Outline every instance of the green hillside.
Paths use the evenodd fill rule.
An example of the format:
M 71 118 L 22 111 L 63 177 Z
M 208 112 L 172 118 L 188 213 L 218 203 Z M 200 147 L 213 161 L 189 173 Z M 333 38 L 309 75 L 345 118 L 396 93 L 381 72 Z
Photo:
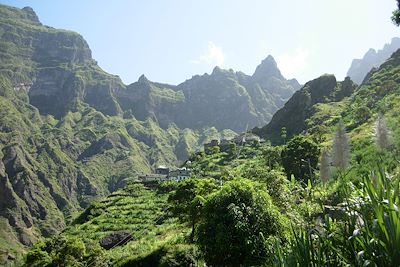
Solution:
M 301 86 L 297 81 L 284 79 L 272 55 L 263 60 L 252 76 L 215 67 L 211 74 L 197 75 L 176 86 L 149 81 L 143 74 L 136 83 L 125 85 L 119 77 L 103 71 L 92 57 L 88 44 L 80 34 L 43 25 L 30 7 L 21 9 L 0 5 L 0 265 L 11 266 L 298 266 L 398 266 L 400 259 L 399 173 L 400 141 L 399 119 L 400 111 L 400 51 L 396 51 L 378 68 L 371 70 L 359 87 L 350 78 L 340 81 L 328 73 Z M 142 184 L 137 180 L 140 174 L 153 172 L 158 165 L 189 168 L 192 176 L 184 181 L 171 181 Z M 202 145 L 214 139 L 231 139 L 241 132 L 253 128 L 240 139 L 202 151 Z M 260 141 L 251 132 L 261 136 Z
M 1 260 L 18 255 L 40 237 L 52 235 L 62 230 L 69 221 L 98 197 L 105 196 L 124 185 L 126 180 L 136 179 L 139 173 L 151 172 L 157 165 L 177 166 L 205 142 L 223 135 L 234 136 L 234 131 L 218 131 L 211 126 L 196 130 L 179 128 L 173 123 L 161 127 L 156 118 L 149 115 L 138 120 L 134 114 L 122 110 L 114 93 L 117 89 L 126 90 L 120 79 L 101 70 L 91 56 L 91 51 L 83 38 L 76 33 L 42 25 L 31 8 L 18 9 L 1 5 L 0 10 L 0 104 L 0 157 L 0 181 L 1 185 L 0 208 L 1 227 L 0 236 Z M 162 101 L 171 97 L 162 91 L 155 90 L 154 95 Z
M 240 145 L 231 145 L 227 148 L 215 147 L 206 153 L 200 152 L 193 154 L 188 165 L 197 179 L 190 179 L 184 182 L 159 185 L 158 191 L 145 191 L 141 185 L 130 185 L 89 208 L 67 227 L 63 234 L 70 238 L 80 236 L 87 246 L 111 231 L 126 230 L 141 240 L 142 229 L 147 229 L 146 241 L 142 241 L 144 252 L 138 252 L 137 239 L 125 245 L 103 252 L 104 261 L 117 266 L 189 266 L 190 260 L 220 266 L 297 266 L 326 266 L 330 264 L 337 266 L 396 266 L 398 259 L 400 217 L 396 208 L 398 204 L 399 172 L 397 161 L 399 154 L 398 108 L 400 52 L 395 52 L 361 87 L 351 88 L 350 94 L 334 98 L 343 93 L 343 83 L 337 83 L 333 76 L 324 76 L 307 84 L 298 94 L 309 91 L 314 102 L 300 122 L 302 127 L 294 138 L 288 137 L 284 145 L 273 146 L 268 141 L 264 143 L 252 142 Z M 379 114 L 386 120 L 389 135 L 385 146 L 375 140 L 382 137 L 383 132 L 377 133 L 375 126 Z M 338 146 L 338 127 L 342 120 L 349 138 L 349 149 L 344 145 Z M 326 84 L 331 81 L 332 87 L 326 87 L 326 96 L 314 98 L 314 84 Z M 167 219 L 160 225 L 148 223 L 160 214 L 161 206 L 165 208 Z M 345 154 L 349 153 L 349 162 L 338 166 L 336 153 L 344 153 L 341 160 L 347 160 Z M 289 104 L 300 98 L 295 94 L 283 109 L 289 115 Z M 145 212 L 135 204 L 138 201 L 147 207 Z M 327 150 L 331 158 L 321 158 L 322 152 Z M 48 253 L 57 253 L 58 248 L 54 247 Z M 158 194 L 156 201 L 148 196 Z M 141 218 L 140 228 L 137 224 L 137 217 Z M 121 255 L 129 255 L 124 262 Z M 152 215 L 146 215 L 149 210 L 153 210 Z M 154 234 L 158 230 L 160 237 Z

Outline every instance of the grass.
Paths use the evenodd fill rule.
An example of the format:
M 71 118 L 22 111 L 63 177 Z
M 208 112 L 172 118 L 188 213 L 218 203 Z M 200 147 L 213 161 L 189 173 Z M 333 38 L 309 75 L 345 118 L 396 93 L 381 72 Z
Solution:
M 131 183 L 125 188 L 117 191 L 88 208 L 88 210 L 76 219 L 75 223 L 67 228 L 63 233 L 71 236 L 82 237 L 95 241 L 113 232 L 122 230 L 129 231 L 135 239 L 124 246 L 116 247 L 106 252 L 108 257 L 117 266 L 129 259 L 134 259 L 143 257 L 169 244 L 182 242 L 189 231 L 189 229 L 178 222 L 176 218 L 169 218 L 167 210 L 168 206 L 167 201 L 168 193 L 159 193 L 153 189 L 149 189 L 138 183 Z

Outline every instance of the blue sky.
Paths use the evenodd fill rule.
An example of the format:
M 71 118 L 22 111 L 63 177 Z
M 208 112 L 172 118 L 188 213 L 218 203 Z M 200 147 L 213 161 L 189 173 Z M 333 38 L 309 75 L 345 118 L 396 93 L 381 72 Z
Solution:
M 37 13 L 42 23 L 57 28 L 73 30 L 83 35 L 92 49 L 93 56 L 104 70 L 120 76 L 126 84 L 136 81 L 141 74 L 145 74 L 150 80 L 178 84 L 196 74 L 210 73 L 215 65 L 252 74 L 259 63 L 270 54 L 275 58 L 284 76 L 288 78 L 296 78 L 303 83 L 325 73 L 334 73 L 338 79 L 343 79 L 353 58 L 360 58 L 370 48 L 379 49 L 393 37 L 400 36 L 400 28 L 395 27 L 390 20 L 391 13 L 396 7 L 395 0 L 289 0 L 285 1 L 259 0 L 205 0 L 201 1 L 189 0 L 153 0 L 139 1 L 117 0 L 113 1 L 93 0 L 0 0 L 1 3 L 18 7 L 31 6 Z

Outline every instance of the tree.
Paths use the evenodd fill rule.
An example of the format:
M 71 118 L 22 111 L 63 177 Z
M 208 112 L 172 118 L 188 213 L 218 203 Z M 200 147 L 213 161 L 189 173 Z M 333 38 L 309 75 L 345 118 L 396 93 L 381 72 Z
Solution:
M 61 234 L 50 239 L 36 243 L 28 253 L 26 259 L 25 266 L 51 267 L 54 266 L 86 266 L 90 265 L 97 266 L 108 266 L 108 262 L 104 256 L 104 251 L 97 242 L 86 244 L 78 237 L 68 237 Z
M 329 180 L 331 176 L 330 165 L 329 151 L 327 149 L 323 149 L 321 154 L 320 161 L 320 178 L 323 183 L 327 183 Z
M 355 112 L 355 117 L 357 121 L 358 124 L 361 124 L 365 122 L 371 117 L 371 113 L 370 109 L 366 106 L 362 106 L 358 108 L 357 108 Z
M 307 137 L 302 135 L 298 135 L 290 140 L 284 148 L 281 155 L 282 159 L 282 163 L 288 178 L 294 175 L 296 179 L 299 179 L 306 182 L 310 179 L 313 179 L 315 170 L 317 166 L 319 157 L 319 148 L 312 140 Z
M 191 178 L 179 183 L 175 191 L 172 192 L 168 199 L 172 206 L 171 210 L 173 214 L 180 218 L 181 222 L 189 222 L 192 229 L 190 239 L 191 242 L 193 242 L 195 230 L 196 225 L 200 217 L 202 207 L 205 201 L 205 197 L 212 192 L 217 190 L 218 186 L 214 179 L 201 179 Z
M 268 145 L 262 149 L 262 153 L 267 163 L 267 166 L 271 169 L 279 165 L 281 156 L 281 152 L 279 148 L 280 147 Z
M 349 141 L 344 125 L 342 121 L 339 121 L 334 138 L 332 148 L 332 162 L 335 167 L 342 170 L 346 169 L 349 165 L 350 159 L 350 148 Z
M 288 198 L 290 193 L 288 189 L 289 182 L 284 173 L 278 170 L 269 169 L 257 164 L 244 164 L 241 169 L 240 176 L 264 184 L 275 205 L 276 205 L 280 208 L 288 206 Z
M 391 138 L 389 129 L 387 127 L 386 122 L 382 114 L 380 114 L 375 124 L 375 140 L 377 145 L 380 150 L 380 151 L 384 151 L 388 149 L 391 145 Z
M 212 266 L 253 266 L 265 263 L 273 258 L 273 253 L 272 249 L 273 245 L 280 240 L 284 240 L 285 232 L 285 225 L 283 217 L 278 210 L 273 204 L 269 195 L 256 183 L 246 179 L 236 179 L 226 183 L 221 189 L 212 195 L 205 204 L 202 219 L 198 227 L 197 240 L 199 246 L 204 255 L 207 265 Z
M 392 17 L 391 18 L 393 22 L 396 26 L 400 26 L 400 0 L 397 0 L 397 9 L 394 10 L 392 14 Z

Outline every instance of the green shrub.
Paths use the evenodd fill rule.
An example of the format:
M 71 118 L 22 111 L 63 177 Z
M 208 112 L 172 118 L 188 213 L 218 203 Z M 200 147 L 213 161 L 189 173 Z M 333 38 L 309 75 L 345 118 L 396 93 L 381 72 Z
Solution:
M 286 239 L 285 224 L 285 220 L 278 210 L 273 204 L 270 197 L 267 192 L 260 190 L 258 184 L 246 179 L 237 179 L 228 182 L 217 192 L 210 196 L 205 205 L 202 219 L 198 228 L 197 237 L 197 241 L 207 264 L 214 266 L 251 266 L 264 263 L 271 259 L 273 254 L 272 248 L 277 239 L 282 241 Z
M 297 179 L 305 183 L 309 180 L 313 180 L 315 176 L 314 172 L 317 166 L 319 158 L 319 149 L 317 145 L 310 139 L 306 136 L 298 135 L 291 139 L 284 148 L 281 155 L 282 159 L 282 163 L 288 178 L 292 175 Z
M 37 242 L 27 255 L 26 259 L 25 266 L 51 267 L 60 266 L 85 266 L 89 264 L 96 264 L 93 266 L 108 266 L 108 263 L 104 256 L 104 252 L 97 243 L 95 245 L 94 243 L 87 245 L 78 237 L 68 237 L 61 235 L 38 243 Z

